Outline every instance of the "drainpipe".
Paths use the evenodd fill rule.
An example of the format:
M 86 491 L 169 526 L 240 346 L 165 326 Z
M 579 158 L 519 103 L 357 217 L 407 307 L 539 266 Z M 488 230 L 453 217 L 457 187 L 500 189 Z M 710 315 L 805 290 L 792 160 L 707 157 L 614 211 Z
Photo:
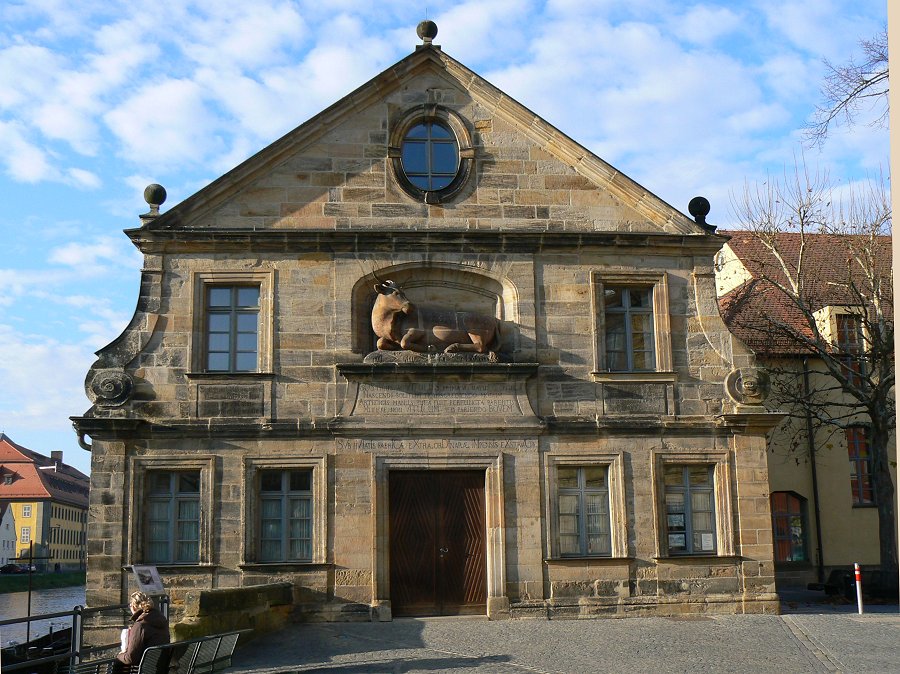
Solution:
M 816 458 L 815 452 L 812 415 L 807 406 L 806 413 L 806 424 L 808 452 L 811 469 L 812 489 L 814 509 L 816 524 L 817 566 L 817 579 L 819 583 L 824 583 L 824 562 L 823 557 L 824 553 L 822 541 L 822 530 L 820 514 L 820 505 L 818 488 Z M 808 399 L 810 392 L 808 357 L 803 357 L 803 366 L 804 396 Z

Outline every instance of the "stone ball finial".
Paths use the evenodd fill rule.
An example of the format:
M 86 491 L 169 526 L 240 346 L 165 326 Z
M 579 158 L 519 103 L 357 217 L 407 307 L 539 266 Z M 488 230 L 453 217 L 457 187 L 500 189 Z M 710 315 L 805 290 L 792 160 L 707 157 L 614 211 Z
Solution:
M 163 204 L 167 197 L 167 192 L 163 186 L 154 183 L 147 186 L 144 191 L 143 196 L 145 200 L 152 209 L 154 208 L 158 210 L 159 206 Z
M 427 44 L 431 43 L 438 33 L 438 28 L 435 22 L 430 20 L 426 20 L 419 23 L 416 31 L 419 38 L 423 40 L 423 43 Z
M 711 209 L 710 202 L 704 197 L 698 196 L 691 199 L 688 205 L 688 210 L 695 222 L 709 232 L 714 232 L 716 227 L 707 223 L 706 218 Z
M 150 211 L 140 216 L 143 220 L 152 220 L 159 215 L 159 208 L 165 201 L 167 197 L 167 192 L 163 186 L 154 183 L 147 186 L 144 191 L 143 196 L 150 207 Z

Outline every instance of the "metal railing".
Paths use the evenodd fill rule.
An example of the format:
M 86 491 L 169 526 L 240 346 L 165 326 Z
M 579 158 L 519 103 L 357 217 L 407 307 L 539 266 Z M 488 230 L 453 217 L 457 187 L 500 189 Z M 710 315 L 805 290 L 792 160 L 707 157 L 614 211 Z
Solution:
M 17 654 L 17 659 L 22 656 L 25 661 L 14 663 L 3 662 L 2 669 L 3 674 L 21 671 L 44 671 L 49 672 L 66 671 L 66 667 L 60 670 L 63 665 L 74 666 L 96 654 L 120 649 L 120 641 L 97 645 L 86 645 L 84 638 L 85 621 L 105 613 L 120 612 L 121 620 L 118 625 L 118 629 L 125 628 L 129 614 L 129 604 L 96 607 L 75 606 L 72 610 L 45 614 L 31 615 L 26 617 L 0 620 L 0 631 L 5 626 L 43 621 L 47 621 L 59 618 L 71 618 L 71 634 L 69 647 L 66 651 L 42 656 L 37 647 L 29 648 L 27 643 L 4 647 L 4 651 L 13 648 L 23 648 L 22 655 Z M 169 612 L 169 597 L 164 595 L 155 598 L 161 612 L 168 618 Z M 112 624 L 104 627 L 116 629 Z M 39 664 L 43 667 L 35 669 Z M 51 635 L 53 631 L 51 622 Z

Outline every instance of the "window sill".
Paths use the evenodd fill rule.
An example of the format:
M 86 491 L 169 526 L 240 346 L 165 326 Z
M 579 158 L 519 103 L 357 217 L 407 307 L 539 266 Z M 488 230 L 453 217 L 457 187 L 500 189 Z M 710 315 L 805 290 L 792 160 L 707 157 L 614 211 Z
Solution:
M 258 571 L 283 571 L 300 570 L 323 569 L 331 568 L 335 564 L 328 562 L 288 562 L 247 562 L 237 565 L 241 570 Z
M 205 379 L 211 380 L 220 379 L 245 379 L 256 380 L 275 379 L 275 372 L 226 372 L 222 371 L 208 372 L 202 371 L 200 372 L 189 372 L 185 373 L 186 378 L 202 380 Z
M 155 566 L 159 571 L 163 571 L 167 570 L 181 572 L 192 570 L 200 572 L 211 572 L 217 569 L 220 565 L 211 563 L 140 563 L 137 565 L 142 565 Z M 123 571 L 132 572 L 132 565 L 123 567 Z
M 678 375 L 674 372 L 622 372 L 592 371 L 591 374 L 593 381 L 601 383 L 631 382 L 636 383 L 675 383 Z
M 570 556 L 546 558 L 542 561 L 546 564 L 568 563 L 570 562 L 579 563 L 607 563 L 611 564 L 622 563 L 630 563 L 636 558 L 632 557 L 619 557 L 592 555 L 587 555 L 583 556 Z
M 695 554 L 661 556 L 652 558 L 658 563 L 691 562 L 709 561 L 712 560 L 723 563 L 727 563 L 740 561 L 744 558 L 738 555 Z

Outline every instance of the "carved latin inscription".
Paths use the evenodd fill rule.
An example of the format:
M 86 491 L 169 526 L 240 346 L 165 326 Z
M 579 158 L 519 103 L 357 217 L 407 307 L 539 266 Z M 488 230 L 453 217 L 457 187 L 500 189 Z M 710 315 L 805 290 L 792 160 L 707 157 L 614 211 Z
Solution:
M 515 393 L 509 387 L 499 383 L 467 382 L 462 383 L 433 381 L 398 385 L 377 385 L 360 383 L 357 404 L 353 414 L 366 416 L 421 415 L 522 415 Z

